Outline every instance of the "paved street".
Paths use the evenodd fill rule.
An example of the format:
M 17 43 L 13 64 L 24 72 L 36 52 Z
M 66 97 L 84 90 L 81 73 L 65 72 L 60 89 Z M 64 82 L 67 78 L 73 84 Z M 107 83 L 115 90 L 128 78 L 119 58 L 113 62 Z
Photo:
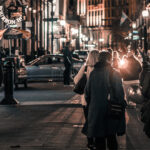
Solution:
M 71 87 L 65 87 L 61 84 L 43 83 L 31 83 L 27 89 L 21 88 L 15 92 L 15 97 L 20 101 L 20 105 L 14 106 L 0 106 L 0 120 L 1 118 L 0 127 L 0 150 L 11 150 L 13 149 L 18 150 L 86 150 L 86 140 L 85 136 L 81 134 L 81 130 L 83 125 L 84 119 L 79 96 L 74 94 Z M 120 150 L 150 150 L 150 140 L 145 135 L 142 130 L 143 129 L 143 125 L 140 120 L 139 107 L 127 109 L 126 117 L 127 125 L 127 134 L 121 137 L 118 137 Z M 3 92 L 1 92 L 0 97 L 2 100 L 3 96 Z
M 27 89 L 22 85 L 21 84 L 19 89 L 14 91 L 14 97 L 19 101 L 21 105 L 28 105 L 33 103 L 34 104 L 46 104 L 59 103 L 63 103 L 63 102 L 72 98 L 74 94 L 70 89 L 70 87 L 64 87 L 62 83 L 48 82 L 49 83 L 44 82 L 46 83 L 29 83 Z M 2 92 L 0 95 L 0 99 L 2 99 L 4 96 Z

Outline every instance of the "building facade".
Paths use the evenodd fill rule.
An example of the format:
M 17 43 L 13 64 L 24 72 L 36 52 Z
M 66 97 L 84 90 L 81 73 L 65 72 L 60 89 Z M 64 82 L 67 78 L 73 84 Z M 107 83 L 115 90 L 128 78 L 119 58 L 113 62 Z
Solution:
M 31 57 L 31 59 L 35 58 L 36 54 L 38 56 L 44 54 L 54 53 L 58 53 L 62 50 L 64 46 L 66 41 L 73 41 L 74 47 L 76 47 L 78 39 L 77 36 L 72 35 L 72 31 L 73 31 L 73 35 L 75 30 L 72 29 L 79 29 L 80 19 L 77 14 L 77 1 L 75 0 L 33 0 L 26 0 L 24 5 L 19 5 L 18 1 L 17 0 L 13 1 L 7 0 L 8 1 L 3 1 L 0 5 L 4 6 L 7 9 L 9 6 L 17 8 L 17 11 L 19 6 L 21 9 L 20 13 L 21 13 L 23 18 L 24 18 L 21 23 L 17 23 L 17 28 L 29 31 L 31 33 L 31 37 L 28 39 L 21 39 L 11 40 L 11 44 L 13 48 L 13 49 L 17 49 L 19 50 L 21 54 L 25 55 L 27 57 Z M 9 45 L 8 41 L 3 38 L 1 41 L 0 46 L 1 46 L 8 49 Z M 0 28 L 2 29 L 6 28 L 7 25 L 0 18 Z M 6 17 L 8 17 L 7 10 L 6 12 Z M 74 37 L 74 41 L 72 40 Z
M 122 45 L 125 36 L 123 32 L 122 27 L 120 27 L 120 21 L 122 13 L 122 11 L 128 16 L 129 20 L 129 22 L 133 22 L 131 20 L 135 19 L 136 14 L 138 10 L 137 9 L 137 0 L 86 0 L 86 2 L 82 0 L 79 0 L 80 4 L 82 4 L 84 7 L 86 4 L 86 10 L 84 9 L 80 6 L 82 12 L 80 13 L 85 15 L 86 12 L 86 25 L 90 31 L 90 39 L 88 39 L 94 42 L 92 43 L 96 43 L 95 46 L 95 47 L 99 49 L 111 47 L 115 49 L 117 49 L 121 47 L 123 47 L 126 45 Z M 80 12 L 80 11 L 81 10 L 77 11 Z

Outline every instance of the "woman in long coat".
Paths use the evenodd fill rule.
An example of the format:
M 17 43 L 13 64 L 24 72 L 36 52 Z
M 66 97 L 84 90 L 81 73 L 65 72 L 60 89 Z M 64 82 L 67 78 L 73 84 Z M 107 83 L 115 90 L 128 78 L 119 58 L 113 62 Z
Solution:
M 94 69 L 91 73 L 85 89 L 85 98 L 87 103 L 88 109 L 88 114 L 87 123 L 83 129 L 83 133 L 90 137 L 91 137 L 95 138 L 95 142 L 96 148 L 98 150 L 102 149 L 105 150 L 106 149 L 106 145 L 105 143 L 107 138 L 108 149 L 112 149 L 117 150 L 118 146 L 116 136 L 117 133 L 120 128 L 120 121 L 112 119 L 107 117 L 108 100 L 109 90 L 109 75 L 111 74 L 111 85 L 114 90 L 115 97 L 125 108 L 126 104 L 126 103 L 124 99 L 124 92 L 123 90 L 121 78 L 118 72 L 114 70 L 113 69 L 110 64 L 111 60 L 111 55 L 109 52 L 103 51 L 105 52 L 101 52 L 99 58 L 99 62 L 96 64 Z M 124 123 L 124 125 L 120 131 L 126 132 L 125 131 L 125 119 L 123 116 L 122 119 Z

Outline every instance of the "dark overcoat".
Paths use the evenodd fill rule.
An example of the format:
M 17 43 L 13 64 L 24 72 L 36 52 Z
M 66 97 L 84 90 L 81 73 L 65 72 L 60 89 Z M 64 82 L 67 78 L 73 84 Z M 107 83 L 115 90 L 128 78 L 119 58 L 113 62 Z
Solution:
M 121 120 L 115 120 L 107 117 L 108 95 L 109 93 L 108 77 L 109 77 L 110 70 L 113 71 L 111 78 L 112 84 L 112 88 L 114 88 L 115 93 L 116 97 L 123 106 L 127 105 L 124 99 L 124 92 L 123 90 L 121 78 L 118 72 L 114 70 L 113 69 L 110 65 L 101 63 L 100 62 L 96 64 L 94 69 L 91 73 L 85 89 L 85 98 L 87 102 L 88 106 L 88 116 L 87 121 L 82 131 L 85 134 L 89 137 L 105 137 L 111 135 L 117 134 L 117 132 L 125 132 L 125 116 L 123 116 Z
M 145 76 L 144 77 L 142 89 L 142 93 L 144 96 L 145 97 L 150 100 L 150 72 L 146 72 Z

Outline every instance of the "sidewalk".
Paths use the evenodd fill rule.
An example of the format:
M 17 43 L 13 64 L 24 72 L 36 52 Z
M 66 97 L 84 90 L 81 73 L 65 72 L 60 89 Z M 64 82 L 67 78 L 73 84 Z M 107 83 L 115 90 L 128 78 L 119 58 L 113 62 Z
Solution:
M 34 150 L 86 150 L 86 140 L 85 136 L 81 134 L 81 130 L 83 125 L 84 119 L 82 109 L 80 104 L 68 103 L 63 104 L 39 105 L 30 105 L 8 106 L 0 106 L 0 149 L 3 150 Z M 118 138 L 120 150 L 149 150 L 150 144 L 149 140 L 144 134 L 142 130 L 143 126 L 139 119 L 137 114 L 136 109 L 127 109 L 126 120 L 127 118 L 127 134 L 123 136 Z M 77 101 L 74 96 L 74 100 Z

